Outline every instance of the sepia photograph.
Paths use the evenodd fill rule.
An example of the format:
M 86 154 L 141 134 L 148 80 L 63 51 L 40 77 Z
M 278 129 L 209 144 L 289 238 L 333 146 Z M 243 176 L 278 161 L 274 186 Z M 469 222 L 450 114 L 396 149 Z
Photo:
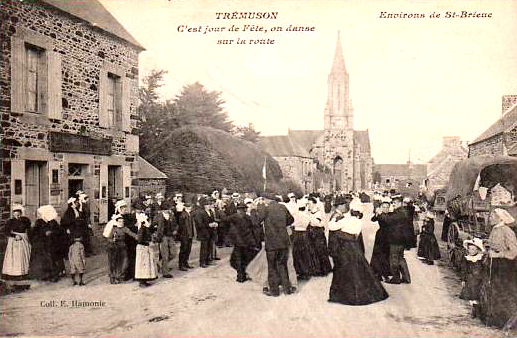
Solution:
M 0 0 L 0 264 L 0 337 L 238 338 L 517 338 L 517 0 L 349 0 Z

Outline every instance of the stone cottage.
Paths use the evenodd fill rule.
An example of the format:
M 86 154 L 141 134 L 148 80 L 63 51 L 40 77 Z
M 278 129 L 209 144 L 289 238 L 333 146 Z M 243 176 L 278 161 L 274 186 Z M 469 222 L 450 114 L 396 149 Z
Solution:
M 2 60 L 0 64 L 1 98 L 0 102 L 2 170 L 1 201 L 2 220 L 8 219 L 11 203 L 22 203 L 27 216 L 34 220 L 38 206 L 49 204 L 55 206 L 59 214 L 63 214 L 68 198 L 78 190 L 84 190 L 91 198 L 92 219 L 96 222 L 107 222 L 108 197 L 124 198 L 130 203 L 132 178 L 136 178 L 139 145 L 136 127 L 138 96 L 138 55 L 144 49 L 97 0 L 48 0 L 27 2 L 7 0 L 0 3 L 2 18 L 0 37 Z
M 502 98 L 502 116 L 473 141 L 469 145 L 469 157 L 488 156 L 504 155 L 517 156 L 517 95 L 504 95 Z

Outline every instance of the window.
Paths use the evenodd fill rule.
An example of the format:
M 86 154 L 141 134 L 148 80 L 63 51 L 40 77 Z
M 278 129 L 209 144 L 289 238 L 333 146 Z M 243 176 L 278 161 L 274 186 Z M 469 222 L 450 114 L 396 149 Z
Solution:
M 25 66 L 25 93 L 26 103 L 25 110 L 28 112 L 41 113 L 41 108 L 38 110 L 38 103 L 40 103 L 37 97 L 43 97 L 42 73 L 45 67 L 44 57 L 44 51 L 37 47 L 27 44 L 25 46 L 26 57 Z
M 108 98 L 107 99 L 108 126 L 111 128 L 115 127 L 119 127 L 121 122 L 121 108 L 120 110 L 121 102 L 121 92 L 120 77 L 114 74 L 108 73 L 107 86 L 108 91 L 107 94 Z
M 11 111 L 20 114 L 30 113 L 23 116 L 33 116 L 38 119 L 43 116 L 53 119 L 61 119 L 62 115 L 61 62 L 61 55 L 57 52 L 52 51 L 53 47 L 53 40 L 45 36 L 23 28 L 18 26 L 16 34 L 11 37 Z M 38 120 L 33 122 L 42 122 Z
M 104 63 L 103 67 L 100 72 L 99 99 L 99 126 L 105 128 L 131 132 L 130 110 L 130 79 L 125 76 L 126 70 L 118 66 L 108 63 Z

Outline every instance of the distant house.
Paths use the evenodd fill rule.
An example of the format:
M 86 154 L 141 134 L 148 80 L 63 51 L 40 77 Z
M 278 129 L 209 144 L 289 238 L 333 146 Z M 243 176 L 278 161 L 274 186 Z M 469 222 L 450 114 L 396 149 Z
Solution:
M 505 95 L 502 99 L 502 116 L 473 141 L 469 145 L 469 157 L 489 156 L 504 155 L 517 156 L 517 95 Z
M 416 188 L 413 186 L 423 184 L 427 177 L 427 164 L 414 164 L 410 162 L 406 164 L 376 164 L 373 166 L 374 178 L 374 185 L 380 189 L 395 189 L 399 188 L 401 183 L 402 183 L 408 187 Z
M 426 183 L 426 187 L 429 193 L 433 192 L 437 189 L 443 188 L 447 186 L 452 169 L 456 163 L 467 158 L 468 156 L 468 150 L 461 141 L 460 136 L 449 136 L 443 138 L 443 142 L 442 149 L 432 158 L 427 163 L 427 171 L 428 171 Z
M 143 158 L 139 156 L 137 160 L 139 169 L 136 180 L 133 184 L 133 198 L 149 194 L 150 195 L 154 195 L 159 192 L 165 195 L 166 189 L 166 184 L 167 176 Z

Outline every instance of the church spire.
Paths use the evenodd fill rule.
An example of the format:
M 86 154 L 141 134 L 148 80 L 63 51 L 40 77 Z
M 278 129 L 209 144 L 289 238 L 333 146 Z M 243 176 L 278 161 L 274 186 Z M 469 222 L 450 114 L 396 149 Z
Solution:
M 340 38 L 340 31 L 338 30 L 337 40 L 334 58 L 331 70 L 331 73 L 336 74 L 343 73 L 347 73 L 344 58 L 343 56 L 341 43 Z

